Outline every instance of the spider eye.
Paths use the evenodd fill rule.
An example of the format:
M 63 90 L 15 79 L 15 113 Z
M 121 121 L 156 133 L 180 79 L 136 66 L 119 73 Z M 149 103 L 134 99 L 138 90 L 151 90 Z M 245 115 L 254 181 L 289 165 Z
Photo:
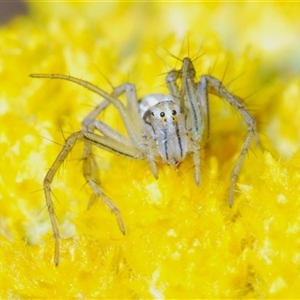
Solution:
M 160 114 L 161 117 L 164 117 L 165 115 L 164 111 L 163 113 L 162 111 Z
M 154 112 L 152 112 L 151 115 L 154 116 Z
M 177 114 L 176 110 L 172 110 L 172 115 L 176 115 Z

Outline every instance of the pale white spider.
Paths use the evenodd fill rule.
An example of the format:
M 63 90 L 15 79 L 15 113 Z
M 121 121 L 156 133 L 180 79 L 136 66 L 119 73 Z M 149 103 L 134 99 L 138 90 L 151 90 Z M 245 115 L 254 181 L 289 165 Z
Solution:
M 42 78 L 62 79 L 76 83 L 105 98 L 82 122 L 82 130 L 72 134 L 66 139 L 65 144 L 44 179 L 44 189 L 47 206 L 52 226 L 55 242 L 54 262 L 57 266 L 59 262 L 59 249 L 60 237 L 54 210 L 54 206 L 51 194 L 51 184 L 56 173 L 62 163 L 66 158 L 75 144 L 79 140 L 84 142 L 83 163 L 83 176 L 93 191 L 95 196 L 100 198 L 115 215 L 121 232 L 125 235 L 125 227 L 118 208 L 110 198 L 105 195 L 94 172 L 94 162 L 91 150 L 92 145 L 121 156 L 133 159 L 147 160 L 154 177 L 158 177 L 156 162 L 159 159 L 175 168 L 184 160 L 187 154 L 191 154 L 194 166 L 194 177 L 196 185 L 200 185 L 200 147 L 207 140 L 209 128 L 209 115 L 208 94 L 212 93 L 226 100 L 241 114 L 247 125 L 248 129 L 241 152 L 234 167 L 230 178 L 231 182 L 229 190 L 229 206 L 233 204 L 235 184 L 246 154 L 255 133 L 255 121 L 238 98 L 231 94 L 222 84 L 219 80 L 209 75 L 201 76 L 199 82 L 195 81 L 195 70 L 191 59 L 187 57 L 182 60 L 182 68 L 178 70 L 172 70 L 167 74 L 166 79 L 169 94 L 152 94 L 145 97 L 139 102 L 136 93 L 135 86 L 128 82 L 115 88 L 113 92 L 109 94 L 91 83 L 71 76 L 56 74 L 32 74 L 31 77 Z M 95 118 L 111 104 L 116 107 L 125 126 L 129 137 L 125 136 L 101 121 Z M 118 97 L 125 92 L 128 105 L 124 106 Z M 100 134 L 93 133 L 96 129 Z M 91 198 L 90 203 L 94 200 Z

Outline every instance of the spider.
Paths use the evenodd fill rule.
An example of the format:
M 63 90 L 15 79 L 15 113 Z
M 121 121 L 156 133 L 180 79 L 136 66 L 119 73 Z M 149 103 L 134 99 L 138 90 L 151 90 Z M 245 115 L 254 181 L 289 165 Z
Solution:
M 60 236 L 54 210 L 54 205 L 51 194 L 51 184 L 56 173 L 78 140 L 84 142 L 83 159 L 83 176 L 93 191 L 95 197 L 99 197 L 113 213 L 116 217 L 121 232 L 125 235 L 125 227 L 118 207 L 103 191 L 96 176 L 93 171 L 94 163 L 91 150 L 93 145 L 118 155 L 132 159 L 145 160 L 149 163 L 150 168 L 155 178 L 159 178 L 156 164 L 157 158 L 176 169 L 189 153 L 192 157 L 194 168 L 194 178 L 196 185 L 200 186 L 200 147 L 207 141 L 209 129 L 209 112 L 208 93 L 214 94 L 224 99 L 236 109 L 249 127 L 240 153 L 231 174 L 228 199 L 229 207 L 233 205 L 235 184 L 251 142 L 255 135 L 256 129 L 256 123 L 254 119 L 246 109 L 239 98 L 230 93 L 222 84 L 220 80 L 209 75 L 202 75 L 199 81 L 195 80 L 196 73 L 191 59 L 187 57 L 182 60 L 182 69 L 169 71 L 166 76 L 166 82 L 169 94 L 152 94 L 145 96 L 139 103 L 135 86 L 131 83 L 125 83 L 115 88 L 110 95 L 103 90 L 89 82 L 75 77 L 58 74 L 32 74 L 31 77 L 40 78 L 60 79 L 72 82 L 86 88 L 104 98 L 101 103 L 89 113 L 82 123 L 82 130 L 72 133 L 66 140 L 64 146 L 44 178 L 43 185 L 46 202 L 51 222 L 55 242 L 54 259 L 55 266 L 59 264 L 59 258 Z M 97 118 L 100 113 L 110 105 L 116 107 L 127 131 L 128 137 L 120 133 Z M 128 101 L 126 106 L 117 98 L 124 92 Z M 93 202 L 93 196 L 89 203 Z

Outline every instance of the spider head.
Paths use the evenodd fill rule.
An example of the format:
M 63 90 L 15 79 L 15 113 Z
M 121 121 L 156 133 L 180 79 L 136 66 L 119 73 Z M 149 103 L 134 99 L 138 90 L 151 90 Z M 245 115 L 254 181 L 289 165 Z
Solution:
M 144 114 L 143 118 L 145 125 L 145 136 L 153 140 L 155 143 L 158 155 L 162 157 L 163 161 L 175 167 L 184 159 L 188 150 L 188 134 L 186 126 L 186 115 L 180 112 L 180 107 L 172 101 L 162 101 L 151 107 Z

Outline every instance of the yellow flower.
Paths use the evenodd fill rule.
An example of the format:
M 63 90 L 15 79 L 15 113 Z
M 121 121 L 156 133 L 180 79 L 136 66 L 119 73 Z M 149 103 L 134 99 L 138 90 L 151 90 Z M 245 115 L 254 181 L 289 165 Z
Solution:
M 196 298 L 299 298 L 300 228 L 299 205 L 300 159 L 299 80 L 297 71 L 300 63 L 298 51 L 299 7 L 290 5 L 243 3 L 236 4 L 162 3 L 29 3 L 30 15 L 17 18 L 0 28 L 0 286 L 1 298 Z M 85 89 L 65 81 L 29 78 L 30 73 L 56 73 L 69 74 L 92 82 L 109 92 L 117 85 L 129 81 L 136 85 L 139 97 L 154 92 L 167 92 L 164 81 L 164 74 L 181 63 L 172 57 L 201 56 L 196 61 L 197 76 L 208 73 L 222 80 L 229 90 L 242 97 L 257 122 L 264 149 L 253 143 L 238 180 L 234 207 L 228 208 L 227 197 L 230 173 L 241 147 L 241 143 L 247 129 L 243 121 L 222 99 L 211 96 L 211 127 L 209 143 L 203 151 L 201 187 L 194 184 L 192 159 L 188 158 L 177 171 L 166 165 L 159 165 L 159 180 L 154 179 L 146 162 L 129 160 L 95 149 L 101 186 L 120 209 L 126 228 L 126 236 L 121 235 L 114 216 L 99 199 L 90 209 L 86 209 L 91 192 L 82 175 L 82 143 L 78 142 L 51 186 L 61 235 L 61 264 L 56 268 L 53 263 L 54 240 L 42 188 L 43 178 L 64 144 L 64 138 L 80 128 L 83 119 L 101 99 Z M 111 107 L 103 115 L 104 120 L 118 130 L 124 130 L 115 109 Z

